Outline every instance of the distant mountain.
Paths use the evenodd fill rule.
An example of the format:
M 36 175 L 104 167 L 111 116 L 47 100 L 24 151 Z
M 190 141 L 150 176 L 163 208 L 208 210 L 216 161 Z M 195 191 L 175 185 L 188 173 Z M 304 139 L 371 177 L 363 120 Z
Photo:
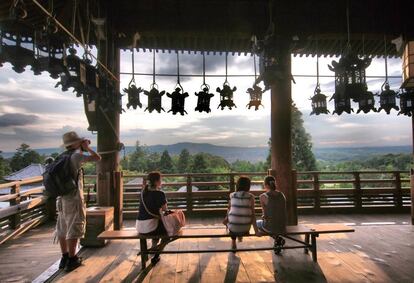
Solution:
M 196 143 L 185 142 L 169 145 L 156 145 L 146 146 L 149 152 L 161 152 L 166 150 L 173 155 L 177 155 L 184 149 L 188 149 L 191 154 L 203 152 L 223 157 L 225 159 L 229 162 L 233 162 L 237 160 L 244 160 L 252 162 L 265 161 L 268 154 L 268 147 L 243 147 L 219 146 L 206 143 Z M 314 148 L 315 157 L 320 160 L 333 161 L 359 160 L 368 158 L 375 155 L 394 154 L 404 153 L 409 154 L 412 150 L 412 146 L 386 146 L 384 147 L 369 147 L 347 148 Z M 34 149 L 40 154 L 45 155 L 49 155 L 54 152 L 59 152 L 60 148 L 46 148 L 42 149 Z M 12 157 L 15 152 L 2 152 L 3 157 L 8 158 Z M 135 148 L 134 146 L 126 146 L 125 150 L 127 154 L 133 152 Z

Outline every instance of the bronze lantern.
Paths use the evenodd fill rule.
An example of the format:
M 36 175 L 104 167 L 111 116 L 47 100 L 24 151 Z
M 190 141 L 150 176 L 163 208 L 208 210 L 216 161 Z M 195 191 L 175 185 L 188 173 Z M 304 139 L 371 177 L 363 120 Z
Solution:
M 379 94 L 380 98 L 380 106 L 378 110 L 379 113 L 383 109 L 388 115 L 392 109 L 399 110 L 399 108 L 396 104 L 396 100 L 397 94 L 394 90 L 391 90 L 388 81 L 386 81 L 381 88 L 381 93 Z
M 365 69 L 369 66 L 371 62 L 371 58 L 366 57 L 366 58 L 361 59 L 355 54 L 351 52 L 349 47 L 347 52 L 342 56 L 339 62 L 332 61 L 332 65 L 328 65 L 329 69 L 335 73 L 335 91 L 339 96 L 339 97 L 352 99 L 353 101 L 358 102 L 360 97 L 364 95 L 366 91 L 367 87 L 366 82 L 366 78 Z
M 334 99 L 334 107 L 335 109 L 332 114 L 336 114 L 340 115 L 344 112 L 351 114 L 352 111 L 353 113 L 353 109 L 351 107 L 351 100 L 349 97 L 345 97 L 343 94 L 335 92 L 331 98 L 330 100 Z
M 314 115 L 325 114 L 329 114 L 330 112 L 327 108 L 327 96 L 323 94 L 322 94 L 320 89 L 319 84 L 315 87 L 314 96 L 309 100 L 311 100 L 312 112 L 311 111 L 310 115 L 316 114 Z
M 34 28 L 24 23 L 24 19 L 28 16 L 23 3 L 18 1 L 10 10 L 10 16 L 6 19 L 0 22 L 0 43 L 1 47 L 0 54 L 0 64 L 7 62 L 11 63 L 12 69 L 18 73 L 21 73 L 25 71 L 25 67 L 33 63 L 35 45 L 34 44 Z
M 64 61 L 66 69 L 60 76 L 61 80 L 56 86 L 62 85 L 62 91 L 66 91 L 72 87 L 76 93 L 78 97 L 80 96 L 86 83 L 86 70 L 84 61 L 78 57 L 76 49 L 73 46 L 68 49 L 69 54 Z
M 361 111 L 365 113 L 365 114 L 371 111 L 376 112 L 377 112 L 377 109 L 375 107 L 375 101 L 374 94 L 371 92 L 367 90 L 366 91 L 363 95 L 362 94 L 359 98 L 358 102 L 359 108 L 358 106 L 357 114 L 361 112 Z
M 399 115 L 401 114 L 406 115 L 411 117 L 413 115 L 414 111 L 414 89 L 412 88 L 407 88 L 409 89 L 404 89 L 400 95 L 399 94 L 400 102 L 400 112 L 397 114 Z

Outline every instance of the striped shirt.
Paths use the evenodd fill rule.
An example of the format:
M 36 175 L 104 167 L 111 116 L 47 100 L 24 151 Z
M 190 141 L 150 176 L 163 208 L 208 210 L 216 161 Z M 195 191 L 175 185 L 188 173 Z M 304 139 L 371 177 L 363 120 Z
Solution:
M 252 213 L 251 202 L 252 198 L 254 199 L 253 195 L 247 192 L 241 191 L 237 191 L 239 192 L 234 192 L 230 194 L 231 206 L 228 215 L 228 228 L 231 232 L 236 233 L 245 233 L 249 232 L 252 221 Z

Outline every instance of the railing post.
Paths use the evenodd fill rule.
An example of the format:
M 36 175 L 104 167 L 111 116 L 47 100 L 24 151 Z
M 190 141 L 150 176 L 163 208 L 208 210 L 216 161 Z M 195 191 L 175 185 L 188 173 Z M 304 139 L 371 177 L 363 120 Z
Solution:
M 394 194 L 396 206 L 398 208 L 402 208 L 402 194 L 401 181 L 401 177 L 400 172 L 396 172 L 394 173 L 395 177 L 395 196 Z
M 298 217 L 297 198 L 297 172 L 296 170 L 292 170 L 291 174 L 292 182 L 292 187 L 291 198 L 290 202 L 288 199 L 288 204 L 289 202 L 292 204 L 288 205 L 288 211 L 292 212 L 291 213 L 290 219 L 292 224 L 289 225 L 297 225 L 298 223 Z M 288 218 L 289 220 L 289 215 Z
M 235 177 L 233 173 L 230 173 L 230 180 L 229 187 L 230 193 L 235 191 L 235 180 L 234 176 Z
M 313 173 L 313 181 L 314 199 L 314 207 L 315 209 L 319 209 L 320 207 L 320 188 L 319 177 L 319 173 Z
M 360 176 L 359 172 L 355 172 L 353 173 L 354 177 L 354 192 L 355 202 L 355 206 L 357 209 L 361 209 L 362 207 L 362 193 L 360 180 Z
M 10 200 L 9 202 L 10 206 L 14 206 L 19 205 L 21 200 L 20 193 L 20 185 L 18 182 L 11 187 L 11 191 L 9 192 L 12 194 L 17 194 L 16 198 Z M 19 208 L 18 211 L 18 212 L 10 217 L 9 219 L 10 223 L 9 225 L 11 229 L 16 229 L 20 227 L 21 221 L 21 213 Z
M 187 186 L 187 212 L 191 212 L 190 213 L 193 211 L 193 207 L 192 190 L 192 177 L 189 173 L 187 176 Z

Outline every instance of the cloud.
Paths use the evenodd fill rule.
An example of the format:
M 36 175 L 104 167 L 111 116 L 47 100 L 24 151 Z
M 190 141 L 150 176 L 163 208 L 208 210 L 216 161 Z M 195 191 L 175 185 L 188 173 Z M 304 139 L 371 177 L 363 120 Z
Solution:
M 34 115 L 30 115 L 15 113 L 9 113 L 1 115 L 0 116 L 0 127 L 21 126 L 30 125 L 34 123 L 36 123 L 39 118 L 38 116 Z

